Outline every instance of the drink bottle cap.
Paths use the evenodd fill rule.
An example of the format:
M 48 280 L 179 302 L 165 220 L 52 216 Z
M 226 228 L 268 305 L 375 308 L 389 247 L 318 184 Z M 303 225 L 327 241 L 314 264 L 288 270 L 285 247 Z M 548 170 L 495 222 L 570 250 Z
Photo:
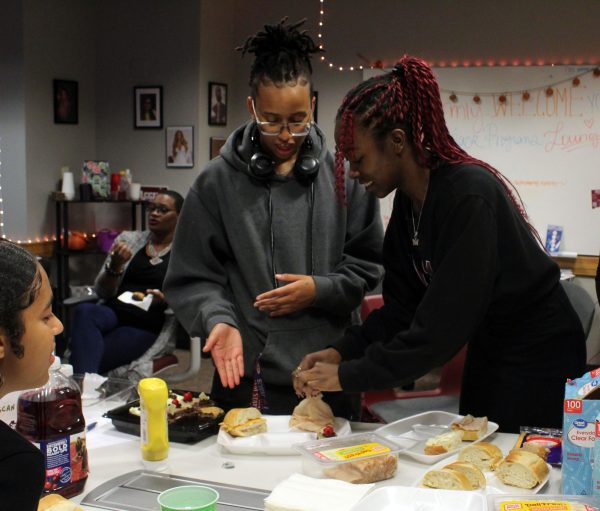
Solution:
M 49 369 L 52 371 L 55 371 L 61 368 L 61 361 L 60 357 L 55 355 L 55 356 L 54 360 Z

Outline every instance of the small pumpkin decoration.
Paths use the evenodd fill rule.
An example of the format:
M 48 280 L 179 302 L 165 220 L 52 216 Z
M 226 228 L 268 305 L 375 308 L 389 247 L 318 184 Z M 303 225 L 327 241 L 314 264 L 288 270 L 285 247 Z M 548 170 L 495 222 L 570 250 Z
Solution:
M 87 237 L 85 233 L 78 231 L 70 231 L 68 241 L 68 249 L 76 251 L 80 251 L 85 249 L 87 242 Z

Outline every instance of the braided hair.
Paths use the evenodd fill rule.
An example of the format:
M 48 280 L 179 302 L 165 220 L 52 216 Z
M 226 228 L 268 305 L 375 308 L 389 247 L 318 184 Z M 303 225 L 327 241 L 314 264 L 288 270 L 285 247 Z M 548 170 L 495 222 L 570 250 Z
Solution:
M 487 163 L 472 157 L 459 146 L 450 134 L 444 118 L 443 108 L 437 81 L 431 69 L 426 62 L 418 58 L 405 55 L 396 64 L 392 72 L 374 77 L 359 84 L 346 95 L 337 113 L 337 119 L 340 125 L 335 160 L 336 192 L 341 201 L 345 201 L 344 176 L 344 154 L 352 154 L 354 130 L 353 125 L 357 120 L 366 128 L 370 129 L 375 141 L 382 142 L 386 135 L 395 128 L 403 128 L 413 145 L 417 161 L 419 165 L 434 169 L 446 164 L 456 164 L 467 163 L 481 166 L 494 176 L 501 184 L 525 220 L 534 235 L 540 242 L 538 233 L 529 221 L 519 194 L 510 181 L 496 169 Z
M 24 353 L 21 339 L 25 331 L 22 315 L 22 311 L 30 306 L 38 296 L 42 285 L 42 276 L 38 268 L 38 264 L 34 256 L 26 250 L 11 242 L 4 240 L 0 240 L 0 332 L 8 338 L 12 352 L 20 359 Z
M 303 84 L 310 83 L 312 97 L 312 85 L 311 80 L 312 72 L 311 55 L 322 51 L 305 31 L 297 30 L 305 23 L 306 19 L 287 25 L 287 16 L 277 24 L 264 26 L 264 31 L 260 31 L 248 38 L 242 46 L 235 49 L 242 52 L 242 56 L 248 53 L 254 54 L 255 59 L 251 67 L 249 86 L 250 85 L 252 97 L 256 97 L 259 84 Z

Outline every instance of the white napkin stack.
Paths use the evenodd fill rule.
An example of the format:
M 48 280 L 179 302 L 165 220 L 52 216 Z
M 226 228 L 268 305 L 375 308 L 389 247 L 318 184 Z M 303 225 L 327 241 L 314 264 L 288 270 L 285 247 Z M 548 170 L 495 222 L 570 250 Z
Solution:
M 338 480 L 313 478 L 299 474 L 293 474 L 277 485 L 265 500 L 265 511 L 348 511 L 373 488 L 374 484 L 353 484 Z

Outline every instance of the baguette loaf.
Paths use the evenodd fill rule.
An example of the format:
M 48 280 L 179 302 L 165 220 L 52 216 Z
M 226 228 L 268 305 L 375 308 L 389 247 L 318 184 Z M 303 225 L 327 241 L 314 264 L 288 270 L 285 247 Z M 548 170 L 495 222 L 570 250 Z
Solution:
M 536 442 L 526 442 L 521 445 L 520 449 L 535 453 L 536 454 L 545 461 L 547 460 L 550 449 L 549 449 L 540 443 Z
M 462 431 L 462 441 L 472 441 L 477 440 L 482 437 L 487 433 L 488 423 L 487 417 L 475 417 L 469 414 L 459 421 L 453 422 L 451 425 L 451 429 L 457 431 Z
M 388 454 L 361 460 L 350 461 L 332 468 L 324 469 L 324 474 L 331 478 L 342 480 L 350 483 L 363 484 L 375 482 L 391 478 L 395 474 L 397 467 L 397 456 Z
M 482 470 L 495 470 L 497 466 L 501 461 L 503 457 L 502 451 L 494 444 L 487 442 L 478 442 L 462 449 L 459 454 L 458 461 L 467 461 L 475 465 Z
M 422 484 L 427 487 L 439 489 L 462 490 L 472 490 L 473 488 L 467 476 L 462 472 L 445 467 L 438 470 L 431 470 L 426 473 L 422 481 Z
M 465 461 L 457 461 L 445 466 L 444 468 L 454 470 L 463 473 L 468 479 L 473 489 L 486 488 L 486 480 L 484 475 L 480 469 L 472 463 Z
M 549 471 L 546 462 L 536 454 L 522 449 L 511 450 L 498 466 L 496 472 L 498 478 L 505 484 L 521 488 L 530 489 L 535 487 L 547 476 Z
M 462 433 L 458 431 L 450 431 L 427 439 L 424 449 L 425 454 L 432 455 L 442 454 L 457 449 L 460 445 L 462 441 Z

